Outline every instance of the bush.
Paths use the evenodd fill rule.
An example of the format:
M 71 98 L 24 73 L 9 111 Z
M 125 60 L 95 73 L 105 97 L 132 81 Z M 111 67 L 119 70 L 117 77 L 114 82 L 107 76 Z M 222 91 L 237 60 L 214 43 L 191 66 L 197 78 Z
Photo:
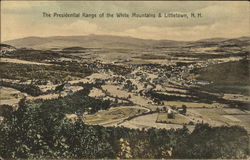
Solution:
M 21 92 L 27 93 L 28 94 L 32 96 L 38 96 L 43 94 L 43 93 L 40 89 L 40 88 L 34 85 L 30 84 L 17 84 L 9 82 L 0 81 L 0 86 L 8 87 L 13 88 L 20 91 Z

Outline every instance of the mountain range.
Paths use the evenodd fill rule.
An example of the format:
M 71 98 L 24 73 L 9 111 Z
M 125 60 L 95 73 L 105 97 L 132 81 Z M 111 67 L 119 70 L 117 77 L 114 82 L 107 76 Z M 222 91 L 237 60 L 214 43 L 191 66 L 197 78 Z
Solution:
M 210 43 L 215 44 L 232 42 L 239 43 L 245 43 L 249 44 L 250 40 L 250 37 L 243 37 L 232 39 L 221 38 L 217 38 L 205 39 L 197 41 L 184 41 L 162 40 L 142 39 L 130 37 L 113 36 L 107 35 L 88 35 L 86 36 L 63 36 L 41 37 L 28 37 L 6 41 L 3 42 L 3 43 L 14 46 L 18 48 L 22 48 L 45 49 L 57 48 L 61 49 L 67 47 L 73 47 L 77 46 L 87 48 L 126 48 L 130 49 L 137 48 L 146 48 L 169 47 L 178 47 L 196 44 L 203 44 Z

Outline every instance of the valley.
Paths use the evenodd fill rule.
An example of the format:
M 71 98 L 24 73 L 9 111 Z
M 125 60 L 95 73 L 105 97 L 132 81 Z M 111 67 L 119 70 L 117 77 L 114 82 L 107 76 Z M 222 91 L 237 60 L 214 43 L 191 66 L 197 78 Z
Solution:
M 248 117 L 250 112 L 249 89 L 250 80 L 249 77 L 250 70 L 249 59 L 249 47 L 250 39 L 244 38 L 244 40 L 233 39 L 229 40 L 222 39 L 220 43 L 207 40 L 203 42 L 172 42 L 171 47 L 159 47 L 165 42 L 161 42 L 142 48 L 129 45 L 130 41 L 126 38 L 114 37 L 118 42 L 120 47 L 104 48 L 92 48 L 89 46 L 73 46 L 66 48 L 57 47 L 42 49 L 15 48 L 15 46 L 1 46 L 1 105 L 11 105 L 17 107 L 18 100 L 26 96 L 29 100 L 42 99 L 56 99 L 60 97 L 71 95 L 84 88 L 84 84 L 91 86 L 89 96 L 96 99 L 109 101 L 111 109 L 92 115 L 86 108 L 70 113 L 75 118 L 79 111 L 84 122 L 96 125 L 111 126 L 122 126 L 134 128 L 148 128 L 152 127 L 169 128 L 177 128 L 185 125 L 191 128 L 198 123 L 208 123 L 213 126 L 228 125 L 240 125 L 250 131 L 249 123 L 242 120 L 243 117 Z M 126 116 L 118 116 L 124 111 L 114 112 L 116 108 L 124 108 L 132 111 L 130 112 L 125 111 Z M 107 37 L 96 36 L 96 43 L 103 43 L 103 39 L 107 39 Z M 13 44 L 21 45 L 20 40 L 15 40 L 8 43 Z M 156 115 L 150 117 L 146 122 L 142 118 L 152 115 Z M 174 114 L 174 118 L 168 118 L 169 114 Z M 42 40 L 42 47 L 48 47 Z M 140 124 L 135 125 L 134 122 L 140 120 Z M 71 37 L 67 39 L 78 39 L 79 37 Z M 150 40 L 141 40 L 142 44 Z M 25 45 L 26 38 L 22 42 Z M 225 110 L 231 110 L 230 114 Z M 184 113 L 182 107 L 186 108 Z M 54 46 L 59 43 L 55 42 Z M 92 39 L 94 35 L 89 37 Z M 10 52 L 7 48 L 11 48 Z
M 243 37 L 232 39 L 218 38 L 195 41 L 179 41 L 142 39 L 127 37 L 96 35 L 82 36 L 28 37 L 4 42 L 1 46 L 0 63 L 0 133 L 5 136 L 0 136 L 0 158 L 43 159 L 77 159 L 82 158 L 105 159 L 154 158 L 158 159 L 189 158 L 232 158 L 236 159 L 249 157 L 250 113 L 250 74 L 249 55 L 250 37 Z

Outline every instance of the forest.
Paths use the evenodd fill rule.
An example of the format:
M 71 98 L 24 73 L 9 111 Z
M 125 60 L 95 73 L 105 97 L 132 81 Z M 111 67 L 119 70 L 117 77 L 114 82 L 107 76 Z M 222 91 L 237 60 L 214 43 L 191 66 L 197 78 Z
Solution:
M 30 158 L 28 159 L 43 158 L 47 159 L 54 158 L 86 158 L 90 159 L 105 158 L 123 158 L 127 159 L 138 158 L 228 158 L 246 158 L 249 154 L 249 137 L 247 132 L 244 128 L 237 126 L 228 126 L 212 127 L 207 124 L 197 124 L 191 133 L 184 124 L 183 129 L 157 129 L 153 128 L 140 130 L 121 127 L 106 127 L 95 125 L 86 125 L 81 118 L 74 122 L 66 118 L 65 114 L 78 112 L 83 113 L 88 107 L 92 108 L 90 113 L 95 113 L 102 109 L 106 109 L 110 107 L 110 102 L 96 99 L 88 96 L 89 90 L 88 88 L 67 96 L 52 100 L 41 100 L 29 101 L 24 98 L 20 100 L 18 109 L 4 114 L 4 119 L 0 124 L 0 156 L 7 159 L 14 158 Z

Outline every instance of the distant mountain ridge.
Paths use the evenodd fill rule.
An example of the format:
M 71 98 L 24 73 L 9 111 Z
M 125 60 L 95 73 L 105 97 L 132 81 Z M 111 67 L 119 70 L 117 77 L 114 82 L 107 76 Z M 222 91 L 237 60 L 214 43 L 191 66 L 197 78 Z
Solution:
M 184 46 L 191 43 L 203 43 L 210 42 L 217 43 L 223 41 L 230 40 L 225 38 L 215 38 L 207 39 L 196 41 L 184 41 L 162 40 L 142 39 L 131 37 L 112 36 L 108 35 L 89 35 L 85 36 L 63 36 L 41 37 L 27 37 L 13 40 L 5 41 L 4 43 L 20 48 L 24 47 L 29 48 L 39 49 L 62 48 L 73 47 L 77 46 L 85 48 L 132 48 L 130 49 L 137 48 L 144 48 L 165 47 L 177 47 Z M 240 40 L 249 41 L 250 37 L 241 37 L 236 39 Z

